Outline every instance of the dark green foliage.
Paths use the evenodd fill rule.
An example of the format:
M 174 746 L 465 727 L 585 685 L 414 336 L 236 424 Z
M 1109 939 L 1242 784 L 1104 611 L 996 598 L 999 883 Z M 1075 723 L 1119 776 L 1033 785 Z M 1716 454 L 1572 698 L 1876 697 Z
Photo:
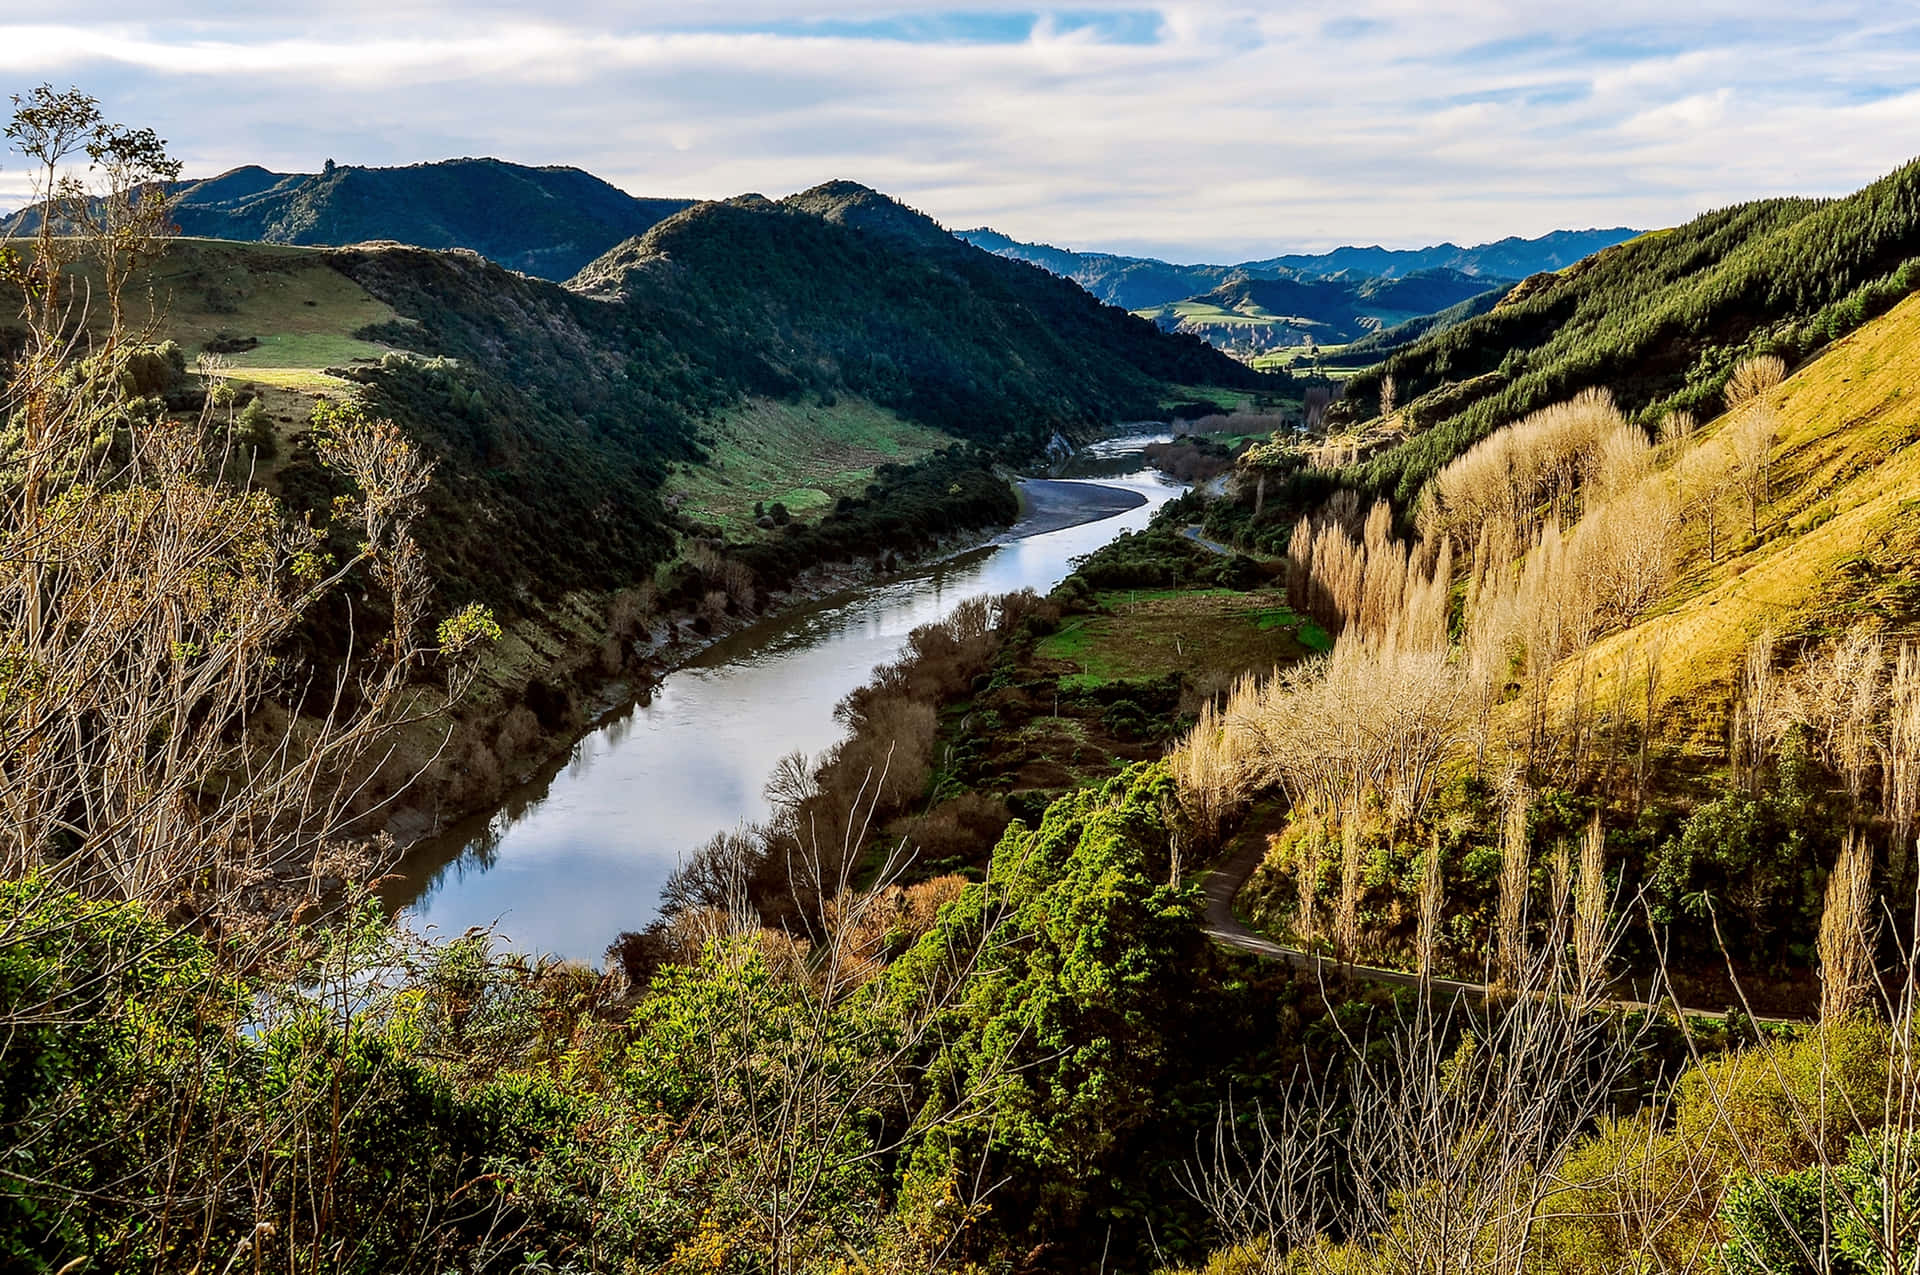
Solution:
M 659 491 L 668 463 L 697 455 L 691 439 L 696 416 L 726 400 L 714 378 L 695 372 L 659 338 L 630 333 L 617 313 L 559 288 L 458 256 L 391 250 L 342 253 L 337 267 L 420 324 L 395 325 L 380 338 L 434 353 L 423 357 L 390 356 L 377 367 L 353 370 L 380 413 L 393 417 L 439 464 L 426 518 L 415 528 L 447 596 L 478 597 L 511 615 L 527 594 L 548 598 L 570 588 L 613 588 L 630 583 L 669 552 Z M 303 474 L 292 471 L 281 480 L 291 495 Z
M 1718 1213 L 1727 1235 L 1720 1252 L 1727 1275 L 1870 1275 L 1891 1270 L 1910 1270 L 1920 1263 L 1920 1181 L 1913 1174 L 1920 1135 L 1891 1128 L 1851 1137 L 1845 1161 L 1832 1168 L 1814 1167 L 1760 1179 L 1749 1178 L 1731 1187 Z
M 1840 795 L 1813 759 L 1802 735 L 1796 731 L 1782 742 L 1775 783 L 1757 796 L 1735 789 L 1697 808 L 1677 835 L 1661 845 L 1651 858 L 1649 890 L 1659 920 L 1695 922 L 1678 928 L 1688 957 L 1712 958 L 1715 945 L 1699 924 L 1711 914 L 1720 922 L 1727 944 L 1745 960 L 1771 954 L 1776 966 L 1804 965 L 1817 926 L 1824 883 L 1823 863 L 1831 861 L 1843 835 L 1844 817 Z M 1688 932 L 1706 941 L 1686 944 Z M 1781 943 L 1782 933 L 1800 941 Z
M 11 1027 L 0 1047 L 0 1134 L 7 1172 L 0 1176 L 0 1253 L 11 1267 L 47 1271 L 84 1256 L 96 1270 L 202 1269 L 256 1241 L 255 1221 L 278 1220 L 278 1243 L 299 1246 L 310 1229 L 327 1237 L 330 1269 L 366 1273 L 427 1268 L 445 1253 L 483 1251 L 488 1233 L 504 1237 L 537 1224 L 511 1199 L 514 1177 L 575 1118 L 569 1099 L 537 1077 L 497 1077 L 462 1090 L 424 1062 L 416 1026 L 405 1020 L 344 1025 L 319 999 L 297 1001 L 287 1015 L 251 1034 L 242 1027 L 257 1008 L 246 987 L 219 974 L 212 950 L 131 904 L 88 904 L 31 880 L 0 884 L 0 1010 Z
M 923 216 L 853 183 L 832 183 L 776 203 L 751 197 L 695 206 L 595 262 L 574 281 L 599 296 L 618 297 L 636 318 L 663 325 L 740 390 L 781 396 L 838 388 L 864 395 L 909 417 L 976 441 L 1038 449 L 1054 431 L 1077 431 L 1154 415 L 1166 383 L 1198 383 L 1284 389 L 1285 379 L 1255 373 L 1190 338 L 1166 338 L 1146 322 L 1099 303 L 1066 281 L 971 248 Z
M 177 391 L 185 378 L 186 366 L 184 353 L 176 343 L 169 340 L 154 346 L 145 347 L 130 355 L 127 363 L 128 395 L 135 398 L 165 397 Z
M 1362 418 L 1377 410 L 1381 377 L 1389 375 L 1419 434 L 1344 475 L 1364 491 L 1410 502 L 1430 475 L 1491 430 L 1593 385 L 1609 387 L 1625 410 L 1650 418 L 1670 407 L 1711 414 L 1731 368 L 1745 355 L 1776 352 L 1792 364 L 1902 298 L 1919 281 L 1905 264 L 1920 253 L 1920 164 L 1911 164 L 1844 200 L 1785 199 L 1756 202 L 1709 213 L 1682 227 L 1647 235 L 1608 250 L 1558 275 L 1531 278 L 1493 312 L 1437 332 L 1348 383 L 1345 413 Z
M 236 441 L 260 460 L 272 459 L 277 453 L 277 443 L 272 421 L 262 400 L 254 397 L 241 411 L 237 419 Z
M 989 1179 L 1013 1175 L 993 1210 L 1017 1252 L 1039 1243 L 1080 1256 L 1096 1255 L 1110 1222 L 1125 1225 L 1134 1206 L 1121 1182 L 1134 1176 L 1130 1154 L 1153 1121 L 1160 1095 L 1207 1010 L 1194 974 L 1213 959 L 1197 924 L 1200 896 L 1191 886 L 1170 886 L 1164 812 L 1175 797 L 1164 765 L 1136 766 L 1097 791 L 1080 791 L 1053 804 L 1038 831 L 1014 824 L 996 849 L 988 884 L 973 886 L 943 912 L 940 923 L 890 974 L 898 995 L 914 998 L 939 981 L 953 945 L 966 951 L 983 925 L 995 931 L 986 944 L 988 967 L 977 974 L 954 1016 L 954 1039 L 933 1069 L 933 1083 L 961 1091 L 990 1079 L 994 1089 L 981 1122 L 922 1152 L 926 1157 L 987 1155 Z
M 1208 550 L 1169 525 L 1158 523 L 1143 531 L 1123 534 L 1077 562 L 1075 572 L 1056 589 L 1057 600 L 1086 602 L 1094 591 L 1214 586 L 1245 590 L 1267 583 L 1267 574 L 1256 562 L 1241 555 L 1226 556 Z

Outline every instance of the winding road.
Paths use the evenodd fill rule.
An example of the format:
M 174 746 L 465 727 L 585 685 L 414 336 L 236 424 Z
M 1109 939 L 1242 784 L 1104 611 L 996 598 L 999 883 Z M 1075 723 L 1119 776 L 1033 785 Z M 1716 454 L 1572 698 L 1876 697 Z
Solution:
M 1204 932 L 1216 943 L 1266 959 L 1281 961 L 1322 981 L 1347 979 L 1414 989 L 1422 984 L 1417 974 L 1408 971 L 1350 963 L 1284 945 L 1254 931 L 1240 920 L 1233 905 L 1236 896 L 1265 856 L 1266 846 L 1257 838 L 1203 876 L 1205 902 Z M 1746 1014 L 1744 1010 L 1679 1007 L 1678 1014 L 1684 1018 L 1723 1019 L 1739 1014 L 1759 1025 L 1797 1025 L 1805 1021 L 1795 1018 Z M 1431 977 L 1426 985 L 1434 991 L 1483 999 L 1496 993 L 1511 994 L 1490 984 Z M 1672 1001 L 1651 1002 L 1633 999 L 1611 999 L 1598 1002 L 1596 1007 L 1623 1013 L 1674 1014 L 1677 1009 Z

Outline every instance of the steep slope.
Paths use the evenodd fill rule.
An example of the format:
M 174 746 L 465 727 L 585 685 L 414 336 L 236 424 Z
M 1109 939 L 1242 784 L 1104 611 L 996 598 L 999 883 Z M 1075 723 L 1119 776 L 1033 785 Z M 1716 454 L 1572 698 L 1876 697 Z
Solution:
M 1509 293 L 1507 289 L 1497 287 L 1441 310 L 1425 314 L 1373 332 L 1351 343 L 1325 360 L 1329 365 L 1348 367 L 1368 366 L 1421 339 L 1489 312 Z
M 1608 249 L 1555 275 L 1532 277 L 1490 312 L 1429 336 L 1352 381 L 1334 419 L 1361 420 L 1378 410 L 1382 377 L 1391 376 L 1410 438 L 1346 474 L 1349 483 L 1407 502 L 1438 467 L 1498 426 L 1589 386 L 1607 386 L 1626 409 L 1650 420 L 1670 408 L 1711 408 L 1733 366 L 1746 354 L 1772 352 L 1794 363 L 1904 297 L 1920 276 L 1905 264 L 1920 253 L 1920 164 L 1911 164 L 1850 197 L 1827 201 L 1780 199 L 1740 205 Z
M 1189 337 L 1162 335 L 1152 324 L 1102 304 L 1065 279 L 971 248 L 920 214 L 852 183 L 831 183 L 775 203 L 755 196 L 690 208 L 592 264 L 568 285 L 584 294 L 618 302 L 628 314 L 668 332 L 682 349 L 698 349 L 746 392 L 788 396 L 802 389 L 859 393 L 914 419 L 974 440 L 1036 448 L 1055 432 L 1084 430 L 1107 421 L 1153 416 L 1169 385 L 1201 383 L 1283 391 L 1286 381 L 1253 373 Z
M 1786 650 L 1845 630 L 1858 619 L 1874 618 L 1898 630 L 1920 625 L 1920 394 L 1920 297 L 1910 297 L 1830 347 L 1761 398 L 1760 409 L 1776 412 L 1781 428 L 1772 452 L 1772 495 L 1759 511 L 1760 535 L 1750 537 L 1732 498 L 1722 525 L 1734 524 L 1731 548 L 1710 561 L 1700 518 L 1690 518 L 1681 579 L 1649 618 L 1602 641 L 1588 657 L 1593 668 L 1613 669 L 1626 651 L 1661 650 L 1663 695 L 1717 749 L 1728 695 L 1745 646 L 1764 628 L 1771 628 Z M 1725 417 L 1702 430 L 1691 446 L 1712 448 L 1733 422 Z
M 1511 281 L 1480 278 L 1439 268 L 1396 278 L 1333 279 L 1236 277 L 1206 293 L 1155 309 L 1137 311 L 1170 331 L 1193 333 L 1217 346 L 1261 349 L 1306 344 L 1345 344 L 1381 330 L 1424 318 L 1492 292 L 1488 304 L 1506 290 Z
M 277 174 L 251 165 L 179 188 L 175 219 L 184 235 L 300 245 L 335 246 L 385 240 L 429 248 L 468 248 L 510 268 L 546 278 L 563 280 L 609 248 L 690 204 L 684 199 L 638 199 L 583 171 L 564 167 L 528 167 L 490 159 L 457 159 L 390 169 L 329 165 L 321 174 Z M 6 229 L 29 230 L 35 216 L 30 209 L 8 220 Z
M 1533 240 L 1511 238 L 1466 249 L 1449 243 L 1418 250 L 1345 247 L 1321 254 L 1292 254 L 1235 264 L 1176 265 L 1161 260 L 1102 253 L 1082 253 L 1042 244 L 1024 243 L 987 228 L 957 232 L 962 239 L 989 251 L 1033 264 L 1072 279 L 1103 300 L 1130 310 L 1150 309 L 1204 294 L 1241 275 L 1251 278 L 1398 278 L 1425 271 L 1446 270 L 1488 279 L 1516 279 L 1547 270 L 1555 270 L 1639 233 L 1629 229 L 1557 231 Z

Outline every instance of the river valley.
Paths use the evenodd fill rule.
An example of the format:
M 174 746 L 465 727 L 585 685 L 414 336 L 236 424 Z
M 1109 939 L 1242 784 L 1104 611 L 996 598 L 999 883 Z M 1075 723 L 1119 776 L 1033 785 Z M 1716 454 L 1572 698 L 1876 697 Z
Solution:
M 645 702 L 633 705 L 581 739 L 557 771 L 515 792 L 495 812 L 466 821 L 410 851 L 390 894 L 413 929 L 439 936 L 457 936 L 472 927 L 493 927 L 498 943 L 519 950 L 597 962 L 619 932 L 643 928 L 654 917 L 661 886 L 681 856 L 718 831 L 763 818 L 769 810 L 761 788 L 779 758 L 798 749 L 813 757 L 842 737 L 833 707 L 880 664 L 897 657 L 911 629 L 942 616 L 965 598 L 1026 588 L 1045 593 L 1072 571 L 1073 561 L 1127 531 L 1143 528 L 1157 509 L 1184 489 L 1144 467 L 1139 449 L 1166 435 L 1137 433 L 1094 445 L 1066 465 L 1060 482 L 1029 485 L 1028 515 L 993 542 L 882 582 L 788 609 L 717 643 L 665 678 Z M 1080 485 L 1097 479 L 1101 492 Z

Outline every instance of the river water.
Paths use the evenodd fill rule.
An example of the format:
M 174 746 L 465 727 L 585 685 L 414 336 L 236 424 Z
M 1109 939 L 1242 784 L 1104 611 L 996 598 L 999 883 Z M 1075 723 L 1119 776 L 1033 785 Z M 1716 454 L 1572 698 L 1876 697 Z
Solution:
M 582 739 L 558 771 L 510 796 L 503 806 L 411 851 L 396 885 L 404 921 L 419 932 L 454 937 L 475 926 L 494 928 L 497 943 L 519 950 L 597 962 L 620 931 L 641 929 L 655 917 L 660 888 L 680 856 L 722 830 L 763 819 L 769 810 L 761 789 L 779 758 L 797 749 L 813 756 L 842 738 L 832 709 L 879 665 L 898 656 L 911 629 L 940 617 L 966 598 L 1030 587 L 1043 594 L 1071 572 L 1074 559 L 1149 521 L 1153 512 L 1183 489 L 1142 467 L 1138 448 L 1165 435 L 1136 435 L 1097 444 L 1069 463 L 1064 475 L 1097 475 L 1099 484 L 1137 492 L 1146 502 L 1121 513 L 1065 529 L 1024 536 L 1018 526 L 1000 540 L 920 570 L 787 611 L 730 636 L 664 679 L 651 695 Z

